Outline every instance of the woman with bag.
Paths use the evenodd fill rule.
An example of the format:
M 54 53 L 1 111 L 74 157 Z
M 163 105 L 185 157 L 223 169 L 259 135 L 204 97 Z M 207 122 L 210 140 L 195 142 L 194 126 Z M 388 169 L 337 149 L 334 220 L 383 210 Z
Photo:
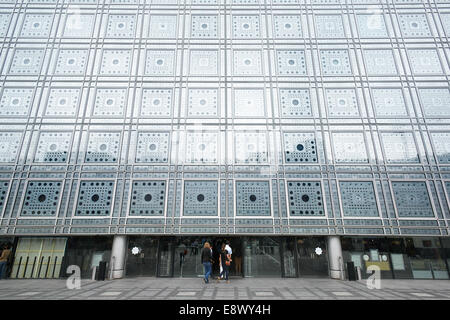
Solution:
M 212 260 L 212 253 L 211 248 L 209 242 L 205 242 L 204 246 L 201 253 L 201 260 L 204 267 L 205 274 L 204 277 L 204 281 L 205 283 L 209 283 L 209 277 L 211 274 L 212 268 L 211 264 Z
M 220 255 L 219 259 L 221 267 L 222 265 L 224 277 L 226 281 L 226 283 L 230 283 L 229 279 L 228 278 L 230 269 L 231 261 L 231 256 L 225 248 L 226 244 L 222 244 L 222 246 Z M 221 273 L 217 280 L 217 282 L 219 282 L 222 275 Z

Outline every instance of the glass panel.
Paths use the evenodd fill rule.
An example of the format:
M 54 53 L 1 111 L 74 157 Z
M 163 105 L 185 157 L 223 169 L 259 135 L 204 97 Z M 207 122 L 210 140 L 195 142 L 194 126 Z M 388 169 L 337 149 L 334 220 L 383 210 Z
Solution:
M 301 238 L 297 239 L 297 249 L 298 261 L 299 275 L 300 277 L 309 276 L 328 277 L 328 257 L 325 238 L 319 237 L 315 238 Z
M 178 238 L 175 244 L 174 267 L 174 277 L 193 276 L 202 276 L 204 271 L 201 262 L 201 252 L 202 244 L 201 239 L 192 237 L 187 238 Z
M 160 248 L 158 268 L 158 276 L 163 277 L 168 277 L 172 276 L 173 268 L 173 247 L 174 245 L 173 240 L 169 239 L 161 239 L 160 242 Z
M 126 266 L 126 276 L 155 276 L 156 272 L 158 253 L 158 244 L 159 242 L 157 238 L 145 237 L 130 237 L 128 241 L 128 246 Z
M 282 243 L 283 245 L 283 276 L 286 277 L 297 277 L 297 274 L 295 258 L 295 239 L 293 238 L 289 238 L 287 239 L 283 239 Z
M 265 237 L 263 238 L 250 238 L 246 240 L 244 254 L 244 275 L 247 277 L 256 277 L 254 276 L 263 277 L 265 276 L 270 277 L 276 277 L 281 275 L 281 267 L 280 246 L 277 239 L 269 237 Z
M 443 258 L 443 253 L 440 242 L 438 238 L 406 238 L 406 249 L 410 258 L 411 267 L 413 275 L 413 278 L 422 279 L 448 279 L 449 277 L 446 264 Z

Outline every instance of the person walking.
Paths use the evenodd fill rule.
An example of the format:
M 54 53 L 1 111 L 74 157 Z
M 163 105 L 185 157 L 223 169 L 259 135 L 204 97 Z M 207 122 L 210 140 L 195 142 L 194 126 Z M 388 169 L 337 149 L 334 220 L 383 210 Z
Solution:
M 204 246 L 201 253 L 201 260 L 204 267 L 204 273 L 205 271 L 204 280 L 205 283 L 209 283 L 209 276 L 211 275 L 212 267 L 211 263 L 212 261 L 212 253 L 211 248 L 209 242 L 205 242 Z
M 221 252 L 219 257 L 220 264 L 222 267 L 223 271 L 217 279 L 217 282 L 219 282 L 221 278 L 221 277 L 223 273 L 224 278 L 226 281 L 226 283 L 230 283 L 229 278 L 229 273 L 231 262 L 231 256 L 225 248 L 227 246 L 224 244 L 222 244 Z
M 4 245 L 3 250 L 0 257 L 0 280 L 6 278 L 6 272 L 8 260 L 11 253 L 9 244 L 5 244 L 7 245 Z

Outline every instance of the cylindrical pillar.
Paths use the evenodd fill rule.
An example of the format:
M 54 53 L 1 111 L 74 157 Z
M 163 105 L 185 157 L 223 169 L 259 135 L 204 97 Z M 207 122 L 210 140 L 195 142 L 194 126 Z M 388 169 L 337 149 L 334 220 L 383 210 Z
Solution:
M 111 271 L 111 279 L 118 279 L 123 278 L 124 274 L 125 259 L 127 246 L 127 237 L 124 235 L 115 235 L 114 237 L 111 255 L 110 267 Z
M 338 236 L 328 236 L 328 253 L 329 257 L 330 275 L 331 279 L 342 279 L 343 271 L 343 260 L 341 244 L 340 237 Z

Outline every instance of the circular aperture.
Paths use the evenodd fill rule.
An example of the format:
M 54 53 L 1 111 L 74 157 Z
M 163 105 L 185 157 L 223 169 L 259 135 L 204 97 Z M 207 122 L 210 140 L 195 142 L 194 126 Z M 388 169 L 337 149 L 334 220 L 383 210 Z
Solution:
M 115 59 L 111 62 L 115 65 L 118 65 L 119 64 L 119 60 L 117 59 Z
M 147 194 L 144 196 L 144 200 L 147 202 L 149 202 L 153 199 L 152 198 L 151 194 Z
M 12 100 L 12 104 L 14 105 L 18 105 L 20 101 L 18 98 L 16 98 Z
M 338 59 L 333 59 L 332 62 L 334 65 L 339 65 L 339 63 L 340 63 Z
M 208 27 L 209 26 L 205 23 L 200 26 L 204 29 L 207 29 Z
M 203 194 L 199 194 L 197 197 L 197 201 L 202 202 L 203 202 L 205 198 Z
M 163 64 L 163 60 L 161 59 L 159 59 L 156 61 L 157 65 L 162 65 Z
M 111 106 L 112 104 L 113 106 L 114 100 L 113 99 L 109 99 L 106 101 L 107 105 Z
M 57 144 L 54 143 L 50 145 L 49 148 L 50 151 L 56 151 L 57 149 Z
M 105 151 L 107 149 L 107 145 L 105 144 L 101 144 L 99 147 L 99 148 L 101 151 Z
M 245 29 L 249 29 L 250 25 L 246 23 L 243 25 L 244 30 Z
M 68 62 L 69 65 L 73 65 L 75 63 L 75 59 L 69 59 Z
M 99 195 L 98 194 L 94 194 L 91 198 L 91 199 L 93 202 L 97 202 L 99 199 Z
M 251 64 L 251 60 L 247 59 L 244 61 L 245 66 L 246 65 L 250 65 Z
M 297 148 L 298 151 L 303 151 L 304 149 L 304 148 L 303 144 L 297 144 L 296 148 Z
M 286 22 L 285 27 L 286 29 L 290 29 L 291 28 L 291 24 L 287 23 Z
M 149 145 L 149 149 L 152 151 L 155 151 L 157 148 L 156 144 L 153 144 L 153 143 Z
M 46 196 L 44 194 L 40 194 L 42 195 L 39 195 L 38 200 L 40 202 L 44 202 L 46 200 Z
M 295 99 L 293 99 L 292 102 L 293 105 L 295 106 L 299 105 L 299 100 Z
M 255 195 L 250 195 L 249 199 L 251 200 L 249 201 L 255 202 L 257 198 L 256 197 Z
M 206 104 L 206 100 L 205 99 L 201 99 L 200 101 L 200 105 L 205 105 Z
M 309 201 L 309 196 L 305 194 L 306 195 L 302 195 L 302 201 L 307 202 Z
M 23 60 L 23 64 L 26 65 L 30 64 L 31 60 L 27 58 Z
M 294 65 L 295 63 L 296 62 L 292 59 L 288 60 L 288 62 L 289 65 Z
M 33 26 L 35 27 L 33 28 L 39 28 L 40 26 L 41 25 L 37 22 L 36 23 L 35 22 Z

